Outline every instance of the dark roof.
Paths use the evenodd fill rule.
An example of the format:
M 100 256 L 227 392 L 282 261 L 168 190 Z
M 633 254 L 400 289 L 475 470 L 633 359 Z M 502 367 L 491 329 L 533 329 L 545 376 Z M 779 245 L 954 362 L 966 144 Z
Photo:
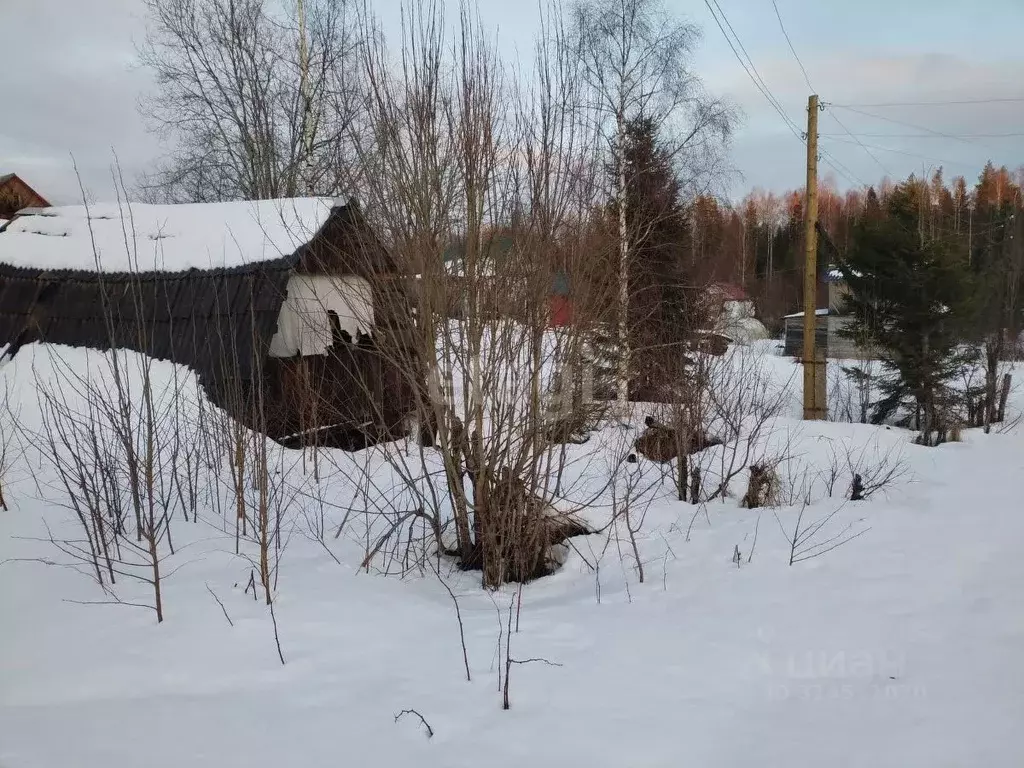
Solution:
M 0 345 L 10 343 L 16 348 L 34 341 L 98 349 L 125 348 L 192 367 L 208 387 L 229 377 L 250 381 L 259 363 L 266 357 L 286 292 L 287 280 L 293 271 L 333 274 L 366 274 L 392 265 L 388 254 L 366 225 L 361 213 L 349 205 L 333 209 L 327 221 L 310 241 L 292 254 L 273 260 L 211 270 L 192 269 L 184 272 L 103 273 L 75 270 L 44 270 L 0 264 Z M 349 253 L 350 246 L 360 248 L 357 254 Z
M 396 262 L 370 226 L 358 205 L 353 201 L 347 205 L 334 208 L 330 216 L 317 233 L 305 244 L 299 247 L 294 255 L 297 271 L 301 273 L 340 274 L 355 274 L 368 279 L 376 275 L 397 273 Z

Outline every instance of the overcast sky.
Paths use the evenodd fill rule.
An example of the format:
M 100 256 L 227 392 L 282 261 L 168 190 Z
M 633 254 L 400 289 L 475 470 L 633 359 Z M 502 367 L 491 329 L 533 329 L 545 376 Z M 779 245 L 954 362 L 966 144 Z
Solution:
M 158 141 L 147 132 L 135 108 L 140 95 L 153 85 L 148 73 L 134 66 L 135 47 L 145 27 L 141 0 L 0 0 L 0 44 L 7 66 L 0 112 L 0 173 L 14 171 L 54 202 L 71 202 L 79 196 L 72 154 L 87 188 L 97 200 L 111 197 L 110 165 L 115 151 L 127 176 L 133 177 L 163 151 Z M 840 105 L 1024 97 L 1024 1 L 1020 0 L 841 0 L 776 0 L 787 29 L 821 99 Z M 841 177 L 823 163 L 822 174 L 834 173 L 839 187 L 875 182 L 887 172 L 897 178 L 943 165 L 947 176 L 963 174 L 973 179 L 986 159 L 1014 167 L 1024 163 L 1024 136 L 995 136 L 991 134 L 1024 133 L 1024 102 L 933 107 L 865 108 L 861 110 L 943 134 L 972 138 L 906 137 L 927 132 L 837 107 L 821 116 L 822 147 L 850 179 Z M 667 5 L 705 30 L 695 63 L 709 90 L 732 100 L 745 113 L 730 155 L 738 174 L 727 191 L 736 198 L 753 185 L 780 191 L 802 185 L 804 172 L 803 147 L 752 84 L 730 50 L 703 0 L 665 0 Z M 804 124 L 808 87 L 780 29 L 771 0 L 717 0 L 765 80 L 793 121 Z M 486 24 L 498 31 L 504 49 L 528 53 L 538 17 L 535 0 L 478 0 Z M 832 116 L 832 111 L 852 133 L 880 134 L 861 138 L 873 157 L 849 137 Z M 378 13 L 395 15 L 399 0 L 374 0 Z

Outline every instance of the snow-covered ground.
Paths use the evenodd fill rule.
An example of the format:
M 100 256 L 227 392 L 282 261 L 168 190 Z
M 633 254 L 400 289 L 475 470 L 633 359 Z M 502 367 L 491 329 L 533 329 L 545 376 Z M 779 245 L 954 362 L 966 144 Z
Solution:
M 123 605 L 89 604 L 107 599 L 94 583 L 71 568 L 43 565 L 37 558 L 67 562 L 44 538 L 70 516 L 45 484 L 46 470 L 33 444 L 10 443 L 5 493 L 10 510 L 0 515 L 0 766 L 109 768 L 235 766 L 495 766 L 855 766 L 868 768 L 1024 766 L 1024 637 L 1021 476 L 1024 466 L 1024 432 L 965 433 L 963 443 L 917 448 L 906 431 L 861 425 L 800 422 L 794 362 L 766 355 L 760 362 L 787 399 L 784 417 L 772 420 L 766 441 L 786 447 L 792 501 L 808 488 L 813 503 L 760 511 L 737 507 L 746 480 L 736 479 L 733 496 L 698 507 L 673 500 L 670 481 L 650 498 L 637 540 L 645 573 L 642 584 L 625 530 L 579 539 L 561 572 L 515 591 L 483 592 L 476 575 L 448 571 L 395 578 L 360 570 L 366 526 L 352 519 L 342 537 L 332 538 L 348 500 L 344 484 L 325 479 L 335 505 L 324 545 L 308 535 L 309 522 L 296 512 L 282 554 L 274 607 L 285 665 L 278 660 L 271 614 L 245 590 L 253 568 L 213 521 L 173 522 L 177 554 L 165 563 L 165 622 L 157 625 L 152 611 Z M 869 466 L 884 459 L 906 467 L 900 482 L 864 502 L 844 503 L 848 472 L 827 492 L 830 457 L 849 455 Z M 40 420 L 30 353 L 46 356 L 35 346 L 0 371 L 17 418 L 31 427 Z M 843 546 L 790 566 L 790 536 L 802 511 L 802 526 L 836 513 L 806 545 L 826 549 L 829 537 L 861 534 Z M 501 710 L 507 643 L 514 662 L 508 686 L 511 710 Z M 145 586 L 128 584 L 118 595 L 128 602 L 148 600 Z M 454 594 L 464 628 L 471 681 L 466 680 Z M 299 455 L 284 453 L 279 466 L 303 478 Z M 601 435 L 610 447 L 623 438 L 612 425 Z M 718 448 L 701 459 L 713 474 Z M 1024 404 L 1015 393 L 1011 414 Z

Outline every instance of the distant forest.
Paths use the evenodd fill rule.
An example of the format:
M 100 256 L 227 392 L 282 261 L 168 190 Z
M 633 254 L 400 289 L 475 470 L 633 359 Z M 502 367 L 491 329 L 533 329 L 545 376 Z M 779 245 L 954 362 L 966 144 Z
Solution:
M 743 286 L 756 303 L 759 315 L 772 329 L 777 329 L 783 315 L 801 310 L 804 256 L 803 189 L 778 194 L 755 189 L 733 207 L 709 195 L 698 196 L 689 204 L 692 229 L 690 240 L 691 268 L 700 283 L 719 281 Z M 941 167 L 928 179 L 912 175 L 903 182 L 885 178 L 875 187 L 839 192 L 829 180 L 819 185 L 819 219 L 822 235 L 819 239 L 820 275 L 826 266 L 843 258 L 850 247 L 854 228 L 863 217 L 872 196 L 883 204 L 898 186 L 914 189 L 922 207 L 920 220 L 929 238 L 952 236 L 963 241 L 963 252 L 970 262 L 985 250 L 992 248 L 1006 218 L 1023 207 L 1024 166 L 1014 171 L 988 163 L 973 182 L 960 175 L 947 180 Z

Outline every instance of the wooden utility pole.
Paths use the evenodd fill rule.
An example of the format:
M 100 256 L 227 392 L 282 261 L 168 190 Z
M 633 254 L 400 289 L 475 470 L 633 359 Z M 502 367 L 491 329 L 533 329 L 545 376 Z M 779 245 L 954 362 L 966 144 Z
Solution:
M 804 321 L 803 334 L 803 395 L 805 420 L 823 420 L 827 418 L 826 389 L 826 366 L 825 349 L 816 346 L 817 314 L 817 227 L 818 213 L 817 174 L 817 149 L 819 100 L 817 95 L 810 95 L 808 103 L 807 162 L 805 217 Z

